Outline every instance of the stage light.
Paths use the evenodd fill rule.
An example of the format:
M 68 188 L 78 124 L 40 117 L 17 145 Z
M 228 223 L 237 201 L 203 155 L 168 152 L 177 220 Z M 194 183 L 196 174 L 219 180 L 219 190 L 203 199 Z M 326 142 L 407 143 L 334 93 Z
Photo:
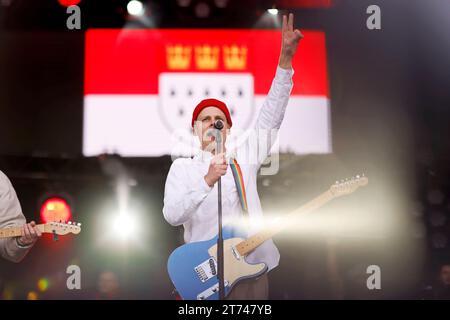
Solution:
M 274 8 L 269 9 L 267 10 L 269 14 L 273 15 L 277 15 L 278 13 L 278 9 Z
M 135 0 L 131 0 L 133 1 L 128 2 L 127 6 L 127 10 L 130 15 L 137 16 L 142 16 L 144 13 L 144 7 L 142 2 Z
M 35 291 L 31 291 L 29 292 L 28 292 L 27 296 L 27 300 L 38 300 L 38 295 Z
M 196 16 L 200 18 L 206 18 L 209 16 L 210 12 L 210 8 L 208 4 L 203 2 L 201 2 L 196 5 L 195 10 Z
M 59 4 L 63 6 L 67 7 L 75 5 L 77 5 L 82 1 L 80 0 L 58 0 Z
M 13 300 L 14 298 L 14 292 L 11 286 L 7 285 L 3 291 L 3 292 L 2 296 L 3 300 Z
M 125 253 L 132 249 L 141 250 L 142 248 L 142 240 L 146 233 L 146 228 L 140 227 L 146 224 L 146 219 L 142 213 L 142 209 L 138 207 L 131 207 L 124 211 L 118 209 L 115 201 L 111 201 L 98 210 L 98 215 L 95 216 L 97 229 L 94 246 L 117 254 Z
M 38 286 L 39 291 L 44 292 L 48 289 L 49 285 L 49 283 L 48 279 L 44 278 L 43 278 L 39 279 L 39 280 L 37 284 L 37 288 Z
M 13 0 L 1 0 L 0 3 L 0 5 L 7 7 L 11 5 L 12 1 Z
M 216 6 L 219 8 L 225 8 L 227 6 L 228 2 L 228 0 L 216 0 L 214 1 Z
M 124 214 L 119 214 L 115 219 L 113 222 L 113 229 L 115 234 L 119 236 L 119 238 L 123 240 L 127 239 L 131 236 L 136 232 L 137 226 L 136 221 L 133 216 L 128 213 Z
M 191 4 L 191 0 L 177 0 L 178 5 L 181 7 L 187 7 Z
M 40 212 L 41 221 L 45 223 L 52 221 L 64 221 L 62 222 L 70 221 L 72 216 L 70 207 L 66 200 L 62 198 L 58 197 L 50 197 L 42 204 Z

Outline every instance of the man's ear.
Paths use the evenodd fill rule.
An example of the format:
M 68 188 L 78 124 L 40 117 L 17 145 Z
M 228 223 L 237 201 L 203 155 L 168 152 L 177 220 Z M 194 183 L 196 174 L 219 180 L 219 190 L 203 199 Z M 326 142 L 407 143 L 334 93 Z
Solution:
M 228 134 L 229 136 L 231 128 L 230 127 L 228 123 L 227 123 L 225 128 L 227 136 Z
M 194 121 L 194 126 L 192 128 L 192 132 L 194 136 L 199 136 L 199 131 L 201 134 L 202 129 L 201 125 L 201 121 Z

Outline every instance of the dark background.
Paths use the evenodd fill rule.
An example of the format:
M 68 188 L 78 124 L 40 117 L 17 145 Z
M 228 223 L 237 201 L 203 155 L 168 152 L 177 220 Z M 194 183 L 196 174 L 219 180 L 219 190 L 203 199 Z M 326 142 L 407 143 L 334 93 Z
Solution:
M 374 206 L 379 201 L 389 201 L 385 195 L 399 200 L 402 205 L 390 207 L 412 224 L 388 239 L 347 243 L 343 239 L 331 248 L 327 237 L 289 239 L 285 237 L 276 238 L 282 258 L 279 268 L 271 273 L 271 299 L 357 298 L 418 298 L 423 287 L 434 282 L 438 265 L 448 259 L 448 242 L 436 244 L 436 233 L 449 235 L 449 222 L 436 227 L 432 220 L 437 211 L 450 219 L 450 141 L 450 21 L 448 17 L 450 2 L 435 0 L 373 0 L 340 0 L 328 9 L 291 8 L 298 28 L 323 30 L 326 34 L 332 121 L 333 155 L 281 156 L 280 174 L 260 179 L 258 187 L 264 210 L 293 209 L 319 193 L 337 179 L 364 171 L 372 180 L 369 188 L 361 192 L 360 206 Z M 41 201 L 48 195 L 64 194 L 71 200 L 74 221 L 83 221 L 83 230 L 79 237 L 69 237 L 52 244 L 48 237 L 38 244 L 20 265 L 2 261 L 0 267 L 4 288 L 13 288 L 14 298 L 25 298 L 28 291 L 35 290 L 37 278 L 47 277 L 52 285 L 48 291 L 41 294 L 41 298 L 94 298 L 97 275 L 104 270 L 112 270 L 119 275 L 125 298 L 154 299 L 171 299 L 171 287 L 165 268 L 168 255 L 180 242 L 180 231 L 165 223 L 161 212 L 165 178 L 171 163 L 170 157 L 152 158 L 122 158 L 113 155 L 91 158 L 82 157 L 84 31 L 91 27 L 146 27 L 126 17 L 126 1 L 81 1 L 82 30 L 67 31 L 65 9 L 54 0 L 28 1 L 15 0 L 8 6 L 0 4 L 0 169 L 8 175 L 16 189 L 26 218 L 38 220 Z M 109 161 L 119 161 L 137 182 L 130 193 L 133 201 L 145 212 L 144 225 L 149 231 L 140 241 L 146 249 L 131 248 L 127 250 L 99 249 L 96 245 L 101 223 L 94 223 L 103 203 L 114 203 L 114 178 L 104 170 Z M 150 7 L 157 28 L 274 28 L 272 24 L 260 22 L 260 15 L 272 3 L 261 1 L 231 1 L 226 10 L 214 12 L 211 19 L 198 19 L 188 10 L 180 10 L 174 1 L 152 1 Z M 357 276 L 368 264 L 380 264 L 383 270 L 384 289 L 376 292 L 365 289 L 365 282 L 357 283 Z M 74 262 L 82 267 L 83 290 L 76 292 L 64 290 L 65 267 Z M 344 290 L 343 295 L 336 295 L 327 266 L 330 249 L 336 254 Z M 366 28 L 366 7 L 378 4 L 382 11 L 382 30 L 371 31 Z M 418 221 L 425 226 L 425 231 L 417 236 L 412 225 Z M 338 200 L 330 209 L 345 210 L 346 202 Z M 442 201 L 433 201 L 435 193 L 443 195 Z M 416 261 L 418 252 L 423 257 Z

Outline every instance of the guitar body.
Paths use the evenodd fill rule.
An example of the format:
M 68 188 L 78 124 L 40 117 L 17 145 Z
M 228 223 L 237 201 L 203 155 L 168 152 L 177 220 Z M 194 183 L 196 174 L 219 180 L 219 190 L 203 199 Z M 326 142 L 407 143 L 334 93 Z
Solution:
M 168 260 L 168 273 L 175 287 L 182 298 L 186 300 L 218 300 L 217 255 L 217 236 L 210 240 L 190 243 L 182 246 L 173 251 Z M 225 297 L 229 294 L 234 286 L 241 280 L 256 277 L 266 272 L 267 267 L 264 263 L 254 264 L 249 264 L 233 247 L 245 239 L 238 236 L 235 230 L 228 227 L 223 227 L 224 249 L 224 263 Z
M 280 222 L 245 239 L 245 235 L 230 227 L 223 227 L 224 249 L 224 268 L 225 296 L 228 296 L 234 286 L 241 280 L 256 277 L 266 272 L 267 267 L 264 263 L 250 264 L 246 262 L 245 255 L 256 248 L 282 229 L 288 227 L 291 223 L 288 218 L 307 213 L 317 209 L 336 197 L 353 193 L 358 187 L 368 185 L 367 177 L 357 175 L 355 178 L 343 180 L 331 186 L 328 190 L 292 212 Z M 186 244 L 176 249 L 170 256 L 168 262 L 168 273 L 175 287 L 182 298 L 190 300 L 215 300 L 219 299 L 218 290 L 217 267 L 217 237 L 210 240 Z M 235 248 L 239 243 L 243 256 Z

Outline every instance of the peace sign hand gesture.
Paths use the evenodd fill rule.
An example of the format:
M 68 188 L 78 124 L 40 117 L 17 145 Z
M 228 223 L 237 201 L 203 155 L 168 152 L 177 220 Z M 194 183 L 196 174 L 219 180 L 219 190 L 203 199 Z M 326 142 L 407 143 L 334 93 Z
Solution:
M 292 67 L 292 59 L 295 54 L 298 45 L 300 40 L 304 37 L 302 33 L 298 29 L 294 29 L 293 25 L 294 17 L 292 13 L 290 13 L 288 18 L 283 14 L 282 31 L 282 45 L 279 64 L 283 68 L 288 69 Z

